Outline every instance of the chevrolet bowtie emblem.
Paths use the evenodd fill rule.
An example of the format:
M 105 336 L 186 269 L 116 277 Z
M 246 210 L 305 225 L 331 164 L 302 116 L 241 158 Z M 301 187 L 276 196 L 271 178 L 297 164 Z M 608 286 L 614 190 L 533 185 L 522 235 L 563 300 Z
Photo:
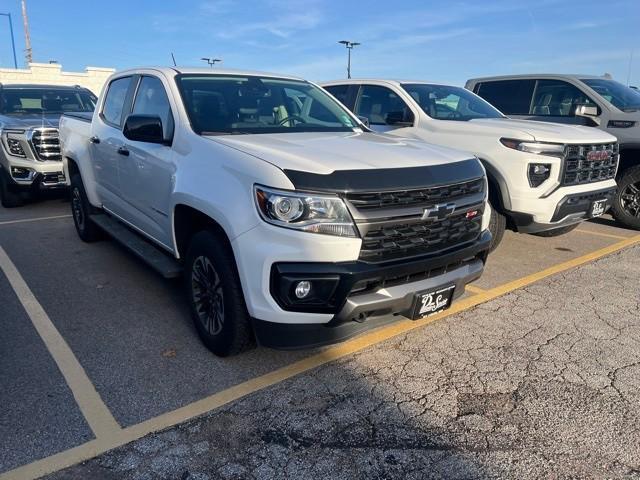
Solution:
M 456 208 L 456 203 L 449 203 L 447 204 L 438 204 L 431 208 L 426 208 L 423 213 L 422 220 L 442 220 L 452 215 Z

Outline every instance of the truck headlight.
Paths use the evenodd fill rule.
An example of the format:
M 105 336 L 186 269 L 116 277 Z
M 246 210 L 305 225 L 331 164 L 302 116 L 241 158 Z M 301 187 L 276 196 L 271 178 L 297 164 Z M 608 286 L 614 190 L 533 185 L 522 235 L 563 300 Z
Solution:
M 515 150 L 540 155 L 556 157 L 562 158 L 564 155 L 565 146 L 562 144 L 523 141 L 515 139 L 501 138 L 500 141 L 504 146 Z
M 257 207 L 262 218 L 269 223 L 282 227 L 311 232 L 338 236 L 353 237 L 358 237 L 353 221 L 343 200 L 336 196 L 277 190 L 255 185 L 254 189 Z
M 14 134 L 20 134 L 24 132 L 14 132 L 5 130 L 2 135 L 7 153 L 14 156 L 25 158 L 26 156 L 25 152 L 22 145 L 20 138 L 13 137 Z

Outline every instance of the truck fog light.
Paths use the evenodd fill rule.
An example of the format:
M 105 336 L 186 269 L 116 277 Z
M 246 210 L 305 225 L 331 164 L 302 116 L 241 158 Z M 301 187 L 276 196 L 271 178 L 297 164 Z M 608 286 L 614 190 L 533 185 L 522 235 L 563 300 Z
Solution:
M 296 286 L 295 290 L 295 294 L 297 298 L 302 299 L 308 296 L 311 290 L 311 283 L 308 281 L 300 281 Z
M 528 170 L 528 177 L 530 186 L 535 188 L 539 186 L 550 177 L 551 171 L 551 164 L 530 164 Z
M 13 178 L 20 179 L 29 179 L 30 175 L 32 171 L 30 169 L 21 167 L 11 167 L 11 175 Z

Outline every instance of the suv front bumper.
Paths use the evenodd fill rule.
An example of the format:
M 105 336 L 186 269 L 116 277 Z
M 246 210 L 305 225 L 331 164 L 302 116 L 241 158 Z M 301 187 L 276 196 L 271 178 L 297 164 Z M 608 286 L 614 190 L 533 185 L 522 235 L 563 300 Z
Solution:
M 270 288 L 272 296 L 284 311 L 331 314 L 330 321 L 323 323 L 307 323 L 301 324 L 283 323 L 254 319 L 254 330 L 259 344 L 275 348 L 305 348 L 338 342 L 367 330 L 396 320 L 395 315 L 409 315 L 417 292 L 434 289 L 442 286 L 455 285 L 453 300 L 459 297 L 465 292 L 465 285 L 481 277 L 491 238 L 489 231 L 484 231 L 479 239 L 467 247 L 448 253 L 432 257 L 381 265 L 359 261 L 336 263 L 277 263 L 272 266 Z M 313 281 L 329 282 L 328 287 L 322 289 L 326 297 L 310 303 L 296 303 L 290 299 L 293 284 L 302 279 Z
M 506 212 L 512 220 L 518 232 L 527 233 L 533 233 L 550 230 L 567 226 L 592 218 L 590 214 L 591 208 L 594 201 L 601 200 L 605 200 L 605 212 L 611 207 L 616 191 L 616 187 L 610 187 L 583 193 L 568 194 L 562 197 L 557 203 L 554 208 L 550 219 L 546 222 L 537 221 L 533 215 L 517 212 Z

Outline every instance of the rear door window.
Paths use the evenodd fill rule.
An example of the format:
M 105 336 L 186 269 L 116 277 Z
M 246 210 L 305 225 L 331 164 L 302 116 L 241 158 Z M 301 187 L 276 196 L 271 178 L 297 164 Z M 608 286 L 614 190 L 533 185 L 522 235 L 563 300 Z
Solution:
M 113 126 L 120 127 L 122 122 L 124 110 L 128 92 L 132 81 L 132 77 L 123 77 L 115 80 L 110 83 L 104 103 L 101 115 L 104 121 Z
M 535 86 L 536 80 L 507 80 L 484 82 L 480 83 L 476 88 L 476 93 L 486 100 L 503 113 L 510 115 L 529 115 L 533 93 Z
M 348 107 L 349 85 L 333 85 L 331 86 L 323 87 L 343 104 Z

